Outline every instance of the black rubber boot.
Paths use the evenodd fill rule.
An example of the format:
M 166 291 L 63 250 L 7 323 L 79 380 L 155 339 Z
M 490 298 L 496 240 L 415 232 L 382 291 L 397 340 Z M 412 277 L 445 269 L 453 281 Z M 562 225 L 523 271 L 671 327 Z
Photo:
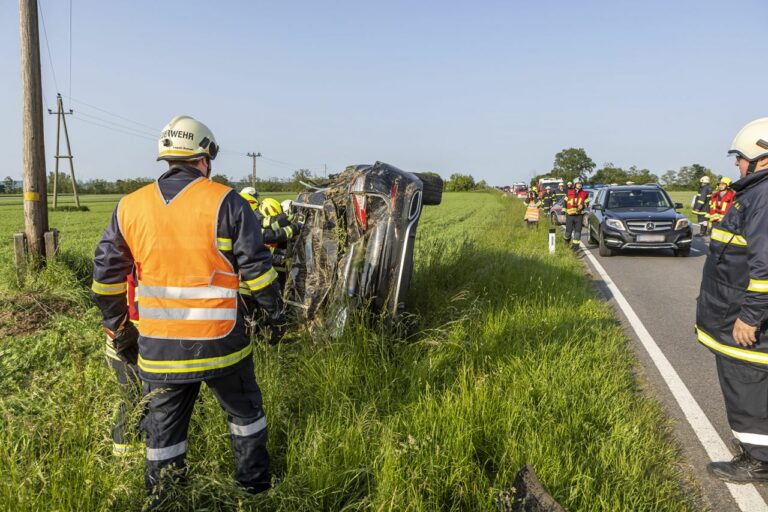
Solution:
M 734 440 L 733 444 L 738 450 L 737 455 L 730 461 L 713 462 L 708 464 L 707 469 L 710 474 L 724 481 L 739 483 L 768 482 L 768 461 L 761 461 L 750 456 L 738 440 Z

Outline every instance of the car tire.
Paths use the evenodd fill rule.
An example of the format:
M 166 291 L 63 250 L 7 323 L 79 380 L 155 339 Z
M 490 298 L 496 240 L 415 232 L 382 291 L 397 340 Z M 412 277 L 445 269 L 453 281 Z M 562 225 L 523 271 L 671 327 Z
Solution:
M 441 177 L 424 173 L 414 173 L 421 180 L 423 185 L 422 194 L 422 205 L 439 205 L 441 202 L 444 183 Z
M 687 247 L 686 248 L 682 248 L 674 250 L 674 255 L 678 257 L 686 257 L 690 256 L 691 247 Z
M 609 257 L 614 255 L 614 250 L 606 245 L 604 236 L 601 232 L 599 236 L 598 247 L 598 254 L 602 257 Z
M 593 246 L 599 245 L 599 241 L 594 237 L 592 230 L 588 227 L 588 243 Z

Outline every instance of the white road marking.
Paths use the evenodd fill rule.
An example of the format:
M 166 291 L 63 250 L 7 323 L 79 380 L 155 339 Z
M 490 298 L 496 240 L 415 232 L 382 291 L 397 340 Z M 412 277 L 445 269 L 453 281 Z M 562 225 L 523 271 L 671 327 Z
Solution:
M 732 454 L 684 383 L 616 285 L 594 255 L 582 244 L 582 249 L 607 286 L 660 373 L 709 457 L 713 461 L 731 460 Z M 768 506 L 753 484 L 744 485 L 725 483 L 741 511 L 746 512 L 768 511 Z

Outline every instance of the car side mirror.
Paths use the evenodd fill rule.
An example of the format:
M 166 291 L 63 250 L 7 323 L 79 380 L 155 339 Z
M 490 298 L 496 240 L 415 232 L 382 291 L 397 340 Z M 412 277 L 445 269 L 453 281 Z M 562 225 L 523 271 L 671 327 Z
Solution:
M 677 209 L 681 209 L 683 208 L 683 204 L 681 203 L 674 203 L 674 208 Z
M 593 206 L 592 204 L 592 209 L 598 211 L 602 211 L 603 209 L 602 205 L 598 204 L 594 204 Z

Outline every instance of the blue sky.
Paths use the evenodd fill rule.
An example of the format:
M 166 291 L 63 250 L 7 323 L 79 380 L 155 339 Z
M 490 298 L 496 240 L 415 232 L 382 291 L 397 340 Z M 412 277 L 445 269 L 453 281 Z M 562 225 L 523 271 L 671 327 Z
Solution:
M 54 108 L 57 87 L 76 114 L 68 118 L 79 179 L 154 176 L 163 171 L 162 163 L 155 163 L 156 135 L 170 118 L 181 113 L 195 116 L 211 127 L 224 151 L 215 163 L 215 170 L 237 178 L 250 172 L 251 160 L 242 154 L 255 149 L 265 156 L 257 162 L 260 176 L 288 177 L 298 167 L 335 172 L 348 164 L 382 160 L 411 171 L 464 172 L 494 184 L 510 183 L 550 169 L 555 155 L 562 148 L 583 147 L 598 166 L 605 162 L 646 167 L 658 174 L 696 162 L 735 177 L 736 171 L 726 153 L 733 135 L 746 121 L 768 115 L 768 67 L 760 64 L 768 52 L 762 21 L 768 18 L 766 1 L 583 1 L 370 2 L 154 1 L 113 2 L 72 0 L 72 72 L 70 76 L 69 1 L 41 0 L 52 59 L 43 38 L 41 52 L 46 107 Z M 4 14 L 0 19 L 0 58 L 4 71 L 0 86 L 0 135 L 5 143 L 5 175 L 21 176 L 21 124 L 18 11 L 16 0 L 1 0 Z M 46 151 L 49 171 L 53 169 L 55 117 L 46 115 Z

